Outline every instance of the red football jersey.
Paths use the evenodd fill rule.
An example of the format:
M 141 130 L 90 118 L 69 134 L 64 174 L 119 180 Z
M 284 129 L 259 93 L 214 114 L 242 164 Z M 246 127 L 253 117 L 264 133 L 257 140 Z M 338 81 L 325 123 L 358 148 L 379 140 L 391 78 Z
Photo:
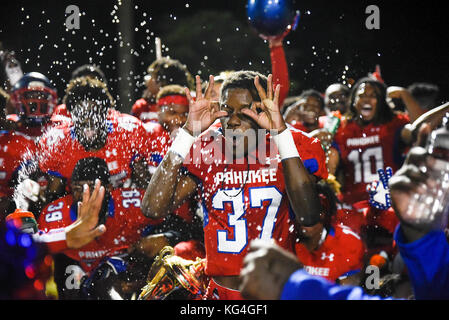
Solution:
M 55 125 L 55 123 L 51 120 L 39 126 L 30 126 L 21 122 L 19 116 L 16 114 L 10 114 L 6 116 L 6 119 L 9 120 L 13 121 L 17 123 L 17 127 L 15 131 L 23 134 L 28 136 L 36 141 L 47 131 Z
M 107 218 L 105 223 L 106 231 L 105 233 L 88 244 L 79 249 L 66 249 L 62 252 L 69 257 L 81 263 L 82 268 L 86 271 L 90 271 L 100 263 L 103 258 L 113 256 L 125 252 L 128 247 L 138 241 L 145 234 L 145 228 L 159 223 L 161 220 L 153 220 L 145 217 L 140 210 L 141 203 L 145 190 L 131 189 L 116 189 L 112 191 L 108 206 Z M 51 234 L 51 230 L 57 230 L 68 226 L 76 220 L 77 216 L 77 205 L 73 201 L 72 195 L 68 195 L 53 202 L 46 206 L 41 213 L 38 220 L 39 229 L 46 234 Z
M 141 122 L 133 116 L 122 114 L 114 110 L 110 110 L 108 116 L 108 134 L 106 144 L 99 151 L 86 151 L 76 138 L 75 132 L 73 126 L 61 125 L 54 128 L 43 136 L 39 144 L 39 165 L 42 171 L 58 176 L 66 178 L 69 182 L 74 168 L 77 162 L 81 159 L 88 157 L 98 157 L 104 159 L 108 166 L 111 176 L 111 182 L 114 188 L 122 187 L 130 182 L 132 171 L 131 164 L 133 160 L 140 156 L 148 158 L 149 149 L 148 144 L 148 135 Z
M 159 108 L 157 104 L 151 104 L 146 100 L 142 98 L 138 100 L 137 100 L 132 107 L 131 112 L 131 114 L 139 119 L 143 122 L 158 122 L 158 114 Z
M 243 163 L 227 163 L 226 158 L 224 136 L 218 126 L 209 130 L 198 139 L 191 148 L 190 155 L 184 161 L 185 166 L 198 182 L 204 217 L 204 241 L 206 248 L 206 274 L 211 276 L 218 275 L 222 276 L 239 275 L 249 242 L 255 238 L 268 239 L 275 239 L 280 246 L 291 251 L 293 250 L 294 238 L 293 229 L 294 213 L 290 212 L 280 157 L 276 148 L 271 158 L 263 154 L 263 161 L 251 161 L 260 158 L 256 150 L 248 155 L 249 163 L 247 159 L 239 159 Z M 299 153 L 305 165 L 309 172 L 323 179 L 327 179 L 327 172 L 324 153 L 318 139 L 313 139 L 298 130 L 291 129 Z M 269 135 L 265 135 L 267 151 L 271 147 L 277 148 Z
M 13 194 L 14 190 L 9 184 L 13 175 L 19 168 L 22 161 L 27 154 L 31 155 L 35 153 L 36 149 L 36 145 L 33 139 L 19 132 L 13 131 L 0 131 L 0 196 L 10 196 Z
M 54 110 L 50 119 L 50 121 L 52 121 L 54 125 L 59 125 L 65 123 L 69 124 L 70 126 L 71 120 L 71 116 L 65 104 L 59 104 Z
M 151 168 L 152 166 L 153 168 L 149 170 L 153 172 L 162 160 L 171 145 L 172 141 L 169 132 L 162 127 L 163 126 L 156 122 L 149 122 L 142 124 L 148 133 L 148 141 L 151 154 L 149 160 Z
M 344 121 L 335 135 L 334 145 L 339 152 L 341 165 L 344 173 L 344 181 L 342 189 L 343 202 L 350 204 L 368 199 L 368 194 L 366 190 L 366 186 L 378 178 L 378 174 L 377 170 L 389 167 L 396 171 L 401 164 L 401 154 L 399 139 L 400 130 L 409 122 L 408 116 L 403 114 L 398 114 L 389 122 L 382 125 L 375 125 L 371 123 L 366 126 L 362 127 L 355 121 Z
M 343 204 L 337 204 L 337 210 L 336 215 L 332 218 L 333 224 L 343 225 L 348 227 L 356 233 L 360 235 L 363 227 L 366 223 L 366 218 L 363 212 L 357 210 L 351 206 Z
M 363 266 L 363 260 L 365 249 L 362 241 L 359 236 L 347 227 L 338 225 L 332 228 L 327 232 L 325 240 L 317 250 L 310 252 L 302 243 L 296 243 L 296 254 L 300 262 L 304 265 L 304 269 L 310 274 L 320 276 L 332 281 L 336 281 L 339 277 L 348 276 L 360 272 Z

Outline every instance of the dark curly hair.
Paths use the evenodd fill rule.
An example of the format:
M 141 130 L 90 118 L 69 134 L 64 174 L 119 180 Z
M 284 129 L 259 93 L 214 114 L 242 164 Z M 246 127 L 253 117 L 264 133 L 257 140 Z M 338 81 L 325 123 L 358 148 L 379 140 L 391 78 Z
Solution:
M 72 112 L 73 108 L 80 102 L 86 99 L 98 100 L 104 102 L 105 106 L 113 108 L 115 106 L 115 102 L 107 87 L 105 83 L 97 79 L 88 76 L 86 77 L 82 77 L 76 78 L 70 81 L 67 87 L 65 97 L 63 98 L 63 102 L 66 106 L 69 112 Z
M 167 57 L 163 57 L 152 62 L 146 71 L 150 74 L 155 74 L 156 79 L 155 80 L 159 83 L 161 87 L 173 84 L 184 86 L 190 89 L 194 89 L 194 81 L 192 76 L 187 67 L 178 60 L 169 58 Z
M 387 87 L 382 83 L 372 78 L 368 77 L 365 77 L 360 79 L 356 82 L 352 88 L 349 101 L 349 108 L 345 116 L 349 119 L 354 120 L 356 119 L 357 112 L 355 106 L 355 102 L 356 96 L 360 86 L 363 84 L 369 84 L 375 88 L 377 99 L 377 104 L 376 113 L 372 121 L 376 125 L 387 123 L 393 119 L 394 114 L 392 110 L 389 106 L 387 102 Z
M 250 93 L 254 101 L 260 101 L 260 97 L 254 84 L 254 80 L 256 76 L 259 76 L 259 81 L 262 87 L 266 90 L 267 86 L 267 77 L 258 72 L 246 70 L 242 70 L 234 72 L 227 77 L 223 83 L 221 89 L 221 98 L 220 103 L 223 104 L 224 102 L 224 94 L 226 90 L 233 89 L 247 89 Z
M 74 79 L 80 77 L 89 76 L 93 78 L 95 78 L 107 84 L 107 80 L 105 75 L 103 71 L 97 66 L 88 64 L 86 64 L 77 68 L 73 71 L 71 75 L 71 79 Z

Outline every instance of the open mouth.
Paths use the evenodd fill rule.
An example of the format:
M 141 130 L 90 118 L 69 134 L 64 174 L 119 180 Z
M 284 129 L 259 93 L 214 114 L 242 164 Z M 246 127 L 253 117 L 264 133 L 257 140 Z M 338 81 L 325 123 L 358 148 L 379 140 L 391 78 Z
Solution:
M 362 117 L 367 118 L 371 116 L 372 116 L 373 111 L 373 107 L 371 105 L 367 104 L 366 104 L 364 105 L 363 105 L 360 112 Z

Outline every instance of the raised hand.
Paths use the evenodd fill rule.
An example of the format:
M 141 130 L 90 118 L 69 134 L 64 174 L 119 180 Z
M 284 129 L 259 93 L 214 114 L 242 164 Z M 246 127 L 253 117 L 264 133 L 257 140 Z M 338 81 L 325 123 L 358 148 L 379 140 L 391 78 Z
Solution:
M 193 135 L 197 135 L 206 130 L 219 118 L 227 115 L 227 112 L 219 110 L 219 104 L 212 101 L 211 96 L 214 84 L 215 83 L 212 74 L 209 78 L 209 83 L 203 96 L 201 85 L 201 80 L 199 76 L 196 76 L 196 96 L 194 100 L 191 95 L 190 90 L 186 87 L 186 95 L 189 101 L 189 112 L 186 123 L 183 128 Z
M 84 187 L 82 199 L 82 203 L 78 203 L 78 216 L 76 221 L 66 228 L 66 240 L 68 248 L 75 249 L 80 248 L 89 243 L 97 237 L 103 234 L 106 230 L 104 225 L 97 226 L 99 218 L 99 214 L 102 206 L 103 199 L 105 194 L 105 190 L 100 181 L 97 179 L 92 193 L 91 195 L 87 183 Z
M 254 102 L 250 109 L 246 108 L 241 110 L 241 112 L 250 117 L 262 128 L 268 130 L 277 130 L 279 133 L 285 130 L 287 127 L 280 111 L 279 102 L 280 85 L 277 85 L 273 93 L 272 75 L 270 74 L 267 81 L 267 93 L 261 85 L 258 76 L 255 76 L 254 83 L 259 95 L 261 102 Z

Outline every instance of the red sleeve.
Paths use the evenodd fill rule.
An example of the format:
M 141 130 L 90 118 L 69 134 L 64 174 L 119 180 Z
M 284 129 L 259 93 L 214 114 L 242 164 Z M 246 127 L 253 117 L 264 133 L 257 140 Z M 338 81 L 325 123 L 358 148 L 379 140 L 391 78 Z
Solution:
M 358 235 L 353 232 L 350 228 L 346 227 L 341 227 L 342 231 L 345 235 L 345 240 L 342 249 L 346 251 L 345 256 L 347 257 L 346 261 L 345 272 L 340 276 L 348 276 L 355 273 L 360 272 L 363 266 L 363 261 L 365 250 L 365 248 L 361 239 Z
M 50 251 L 53 253 L 60 252 L 67 248 L 65 227 L 71 224 L 70 217 L 70 201 L 66 200 L 68 198 L 61 198 L 51 203 L 44 208 L 39 216 L 38 221 L 39 232 L 33 236 L 34 240 L 41 243 L 45 243 Z
M 284 50 L 283 46 L 277 46 L 270 48 L 270 56 L 271 60 L 272 68 L 273 81 L 274 85 L 280 84 L 280 89 L 279 106 L 282 107 L 284 101 L 288 94 L 290 85 L 289 80 L 288 68 Z
M 298 152 L 305 166 L 310 173 L 322 179 L 328 179 L 328 172 L 326 164 L 326 158 L 320 142 L 317 138 L 313 138 L 297 130 L 291 129 Z

